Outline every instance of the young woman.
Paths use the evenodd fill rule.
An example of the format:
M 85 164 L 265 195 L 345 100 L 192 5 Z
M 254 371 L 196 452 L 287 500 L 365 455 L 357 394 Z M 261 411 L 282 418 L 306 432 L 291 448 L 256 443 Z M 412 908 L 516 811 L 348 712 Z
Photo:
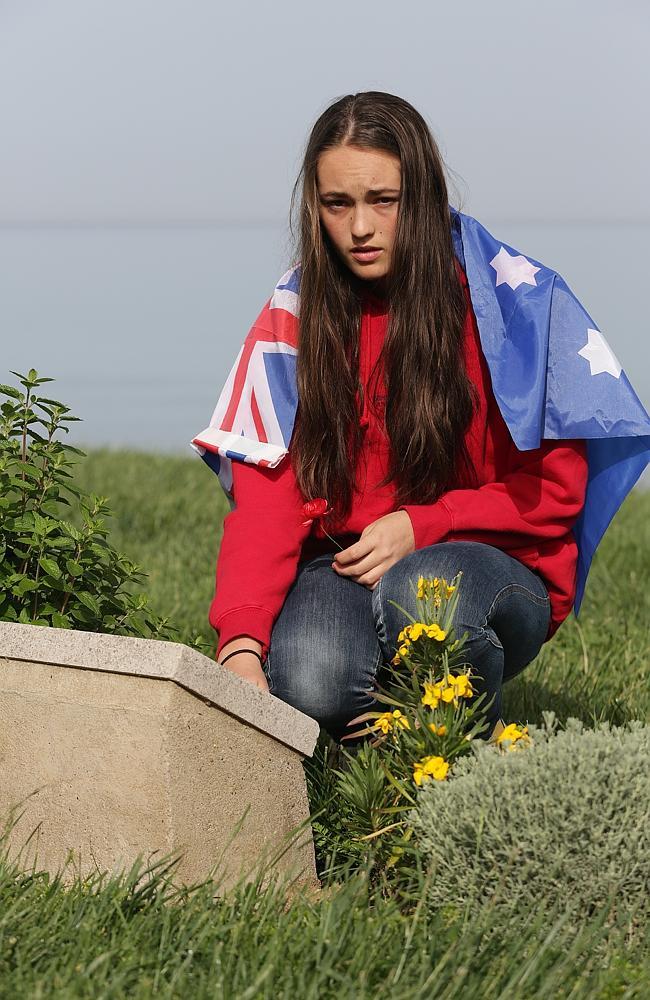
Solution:
M 518 451 L 496 403 L 463 268 L 454 253 L 444 164 L 424 118 L 407 102 L 388 93 L 368 92 L 343 97 L 322 113 L 311 131 L 292 203 L 301 177 L 299 346 L 296 373 L 299 403 L 288 456 L 276 469 L 233 461 L 232 490 L 236 505 L 225 519 L 210 621 L 219 634 L 217 658 L 224 666 L 318 720 L 335 740 L 353 731 L 346 724 L 362 712 L 381 707 L 371 695 L 374 681 L 396 652 L 398 634 L 407 622 L 391 601 L 415 613 L 412 585 L 419 576 L 451 578 L 463 571 L 456 628 L 469 633 L 467 657 L 479 679 L 474 686 L 494 697 L 486 738 L 502 715 L 501 685 L 528 665 L 568 614 L 574 601 L 577 549 L 572 528 L 584 504 L 587 470 L 585 443 L 579 440 L 545 441 L 534 451 Z M 333 513 L 322 522 L 343 549 L 335 547 L 318 521 L 305 523 L 302 505 L 311 498 L 327 498 Z

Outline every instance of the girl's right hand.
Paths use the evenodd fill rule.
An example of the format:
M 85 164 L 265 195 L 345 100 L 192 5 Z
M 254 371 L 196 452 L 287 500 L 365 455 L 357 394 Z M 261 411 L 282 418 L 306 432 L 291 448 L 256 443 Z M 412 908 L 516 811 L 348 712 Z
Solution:
M 229 657 L 226 663 L 220 665 L 259 687 L 262 691 L 269 692 L 269 686 L 258 657 L 251 653 L 243 651 Z

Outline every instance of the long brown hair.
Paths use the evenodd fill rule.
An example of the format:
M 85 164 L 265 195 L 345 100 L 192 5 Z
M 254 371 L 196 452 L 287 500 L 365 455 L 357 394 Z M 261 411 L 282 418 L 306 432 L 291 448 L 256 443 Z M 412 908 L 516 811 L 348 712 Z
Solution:
M 322 152 L 341 145 L 386 151 L 400 158 L 401 192 L 390 274 L 386 276 L 389 321 L 382 352 L 387 390 L 385 424 L 391 447 L 390 468 L 382 486 L 394 480 L 398 504 L 433 503 L 468 467 L 463 435 L 472 416 L 473 394 L 462 359 L 462 334 L 466 305 L 455 264 L 444 162 L 426 122 L 410 103 L 386 92 L 370 91 L 345 96 L 326 109 L 313 126 L 291 198 L 291 217 L 300 186 L 299 236 L 292 259 L 300 261 L 299 331 L 297 365 L 298 408 L 290 447 L 297 483 L 304 498 L 326 497 L 333 509 L 331 527 L 348 517 L 352 503 L 355 470 L 362 439 L 356 403 L 359 380 L 359 336 L 362 308 L 360 294 L 363 283 L 340 259 L 320 222 L 316 168 Z

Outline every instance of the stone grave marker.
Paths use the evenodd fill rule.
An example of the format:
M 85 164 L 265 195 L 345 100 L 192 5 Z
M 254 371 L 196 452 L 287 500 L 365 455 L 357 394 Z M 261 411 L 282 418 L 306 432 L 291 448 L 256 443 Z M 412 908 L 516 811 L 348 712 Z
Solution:
M 112 872 L 128 869 L 139 855 L 150 863 L 171 852 L 182 855 L 171 879 L 188 885 L 216 872 L 221 892 L 252 871 L 261 856 L 283 853 L 276 867 L 294 875 L 297 886 L 318 888 L 305 778 L 301 761 L 312 754 L 320 730 L 317 722 L 184 644 L 0 621 L 0 830 L 22 813 L 8 835 L 6 853 L 24 866 L 56 872 L 68 864 L 64 878 L 100 869 Z M 291 841 L 290 834 L 302 821 L 306 825 Z

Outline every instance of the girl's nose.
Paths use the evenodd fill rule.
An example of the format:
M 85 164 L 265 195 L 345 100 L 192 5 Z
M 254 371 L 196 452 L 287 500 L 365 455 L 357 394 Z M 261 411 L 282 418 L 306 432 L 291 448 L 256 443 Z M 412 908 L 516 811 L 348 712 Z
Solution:
M 369 215 L 364 207 L 353 209 L 351 224 L 351 233 L 358 237 L 363 237 L 372 233 L 373 229 Z

